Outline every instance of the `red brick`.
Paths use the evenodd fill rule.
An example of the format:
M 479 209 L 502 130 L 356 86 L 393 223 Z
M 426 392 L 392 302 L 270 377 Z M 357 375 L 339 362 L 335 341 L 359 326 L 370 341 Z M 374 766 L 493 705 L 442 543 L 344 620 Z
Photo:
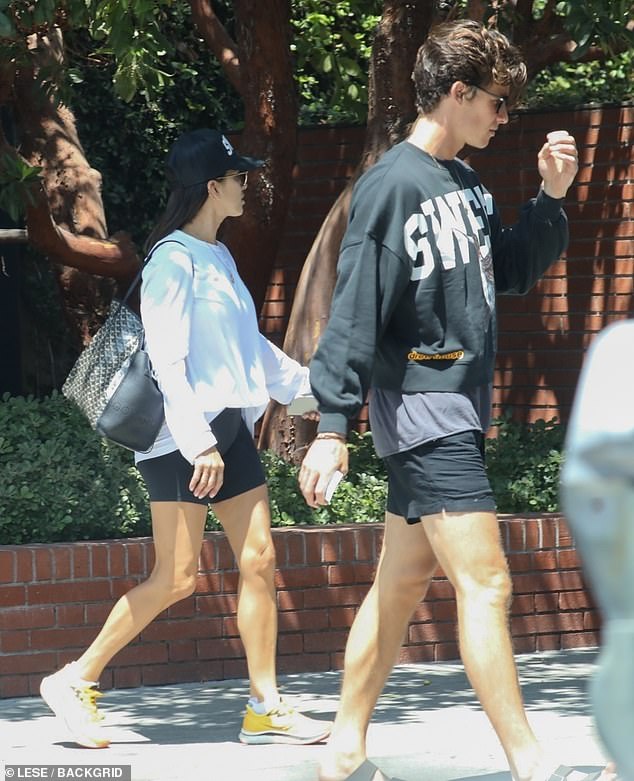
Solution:
M 141 582 L 139 578 L 125 577 L 126 578 L 121 578 L 111 581 L 111 591 L 113 600 L 116 600 L 125 595 Z M 108 581 L 92 581 L 95 583 L 100 584 L 104 584 Z
M 305 566 L 297 568 L 280 570 L 276 571 L 275 579 L 276 587 L 284 589 L 299 589 L 325 586 L 328 582 L 328 568 L 321 566 Z
M 298 610 L 304 608 L 304 593 L 301 591 L 288 590 L 288 591 L 277 589 L 277 604 L 279 610 Z
M 8 586 L 0 586 L 0 608 L 12 607 L 26 604 L 26 588 L 22 585 L 10 585 Z
M 530 594 L 518 595 L 514 596 L 511 605 L 511 615 L 522 615 L 533 614 L 535 611 L 535 600 L 534 595 Z
M 207 674 L 204 680 L 211 679 L 215 680 L 222 679 L 231 679 L 244 678 L 248 677 L 248 669 L 245 659 L 224 659 L 220 665 L 221 673 L 212 675 L 211 673 Z M 212 664 L 216 665 L 219 663 L 215 662 Z
M 60 604 L 55 607 L 56 623 L 57 627 L 79 626 L 85 624 L 85 612 L 84 605 L 72 603 L 74 604 Z
M 28 676 L 23 674 L 15 674 L 10 676 L 0 676 L 0 698 L 13 698 L 27 696 L 34 693 L 30 689 Z
M 304 634 L 299 632 L 297 633 L 286 633 L 282 632 L 278 637 L 277 651 L 278 655 L 302 654 L 304 650 Z
M 433 620 L 440 622 L 446 621 L 457 622 L 457 606 L 455 601 L 446 600 L 448 601 L 434 602 L 432 606 Z
M 33 558 L 31 548 L 27 546 L 22 546 L 16 550 L 16 582 L 21 583 L 28 583 L 32 582 L 34 578 L 33 565 Z
M 594 607 L 590 594 L 584 590 L 582 591 L 576 591 L 564 592 L 559 595 L 559 610 L 574 610 L 585 609 Z
M 167 616 L 170 618 L 187 618 L 196 615 L 196 602 L 194 596 L 190 596 L 177 602 L 169 607 L 167 610 Z
M 306 672 L 318 672 L 327 671 L 331 669 L 341 669 L 341 666 L 335 667 L 331 656 L 327 653 L 311 653 L 313 654 L 295 655 L 285 655 L 279 657 L 277 667 L 279 672 L 283 674 L 288 674 Z
M 311 589 L 304 591 L 304 601 L 306 608 L 315 608 L 335 606 L 350 605 L 358 606 L 365 596 L 367 592 L 367 588 L 360 586 L 332 586 L 327 589 Z
M 236 568 L 235 558 L 228 542 L 225 538 L 218 538 L 216 542 L 217 566 L 217 570 L 231 570 Z
M 418 623 L 430 621 L 433 619 L 433 605 L 436 603 L 425 601 L 418 604 L 413 613 L 411 619 L 412 622 Z
M 90 553 L 88 545 L 84 543 L 76 543 L 72 549 L 72 576 L 74 580 L 79 580 L 89 578 L 91 575 L 90 562 Z
M 567 649 L 585 647 L 596 647 L 599 643 L 599 635 L 597 632 L 587 631 L 582 632 L 574 632 L 562 634 L 561 639 L 561 649 Z
M 285 565 L 291 567 L 305 565 L 305 536 L 302 532 L 294 533 L 290 531 L 284 535 L 286 540 L 287 554 Z
M 136 643 L 127 646 L 116 654 L 114 661 L 117 666 L 128 666 L 134 664 L 149 665 L 166 662 L 168 658 L 167 647 L 166 643 Z
M 331 530 L 325 529 L 322 535 L 321 556 L 321 561 L 325 563 L 335 563 L 339 561 L 339 553 L 338 536 L 335 530 Z
M 1 654 L 15 653 L 29 650 L 29 632 L 25 630 L 20 631 L 3 631 L 0 635 L 0 650 Z
M 84 649 L 91 643 L 95 636 L 95 631 L 93 627 L 83 628 L 70 628 L 66 627 L 62 629 L 37 629 L 31 630 L 31 638 L 30 643 L 32 649 L 44 651 L 63 649 Z
M 27 587 L 28 604 L 62 604 L 72 602 L 82 602 L 107 600 L 111 599 L 110 584 L 105 581 L 84 581 L 82 582 L 54 583 L 43 585 L 32 585 Z
M 354 607 L 332 607 L 328 609 L 329 622 L 329 626 L 337 629 L 342 628 L 347 628 L 351 627 L 357 612 Z
M 5 583 L 15 583 L 15 564 L 16 554 L 14 550 L 0 550 L 0 584 Z
M 221 592 L 224 594 L 237 594 L 240 576 L 237 570 L 223 572 L 222 577 L 222 585 Z
M 460 659 L 459 645 L 454 641 L 453 643 L 437 643 L 434 648 L 434 657 L 433 661 L 439 662 L 442 661 L 452 661 Z
M 275 559 L 276 567 L 286 567 L 288 564 L 287 545 L 285 536 L 279 535 L 273 535 L 273 543 L 275 554 Z
M 72 577 L 71 564 L 71 554 L 72 548 L 69 546 L 56 545 L 52 550 L 53 558 L 53 564 L 54 580 L 67 580 Z
M 429 623 L 410 625 L 407 635 L 407 640 L 408 644 L 428 643 L 433 643 L 445 641 L 454 641 L 457 633 L 456 625 L 452 622 L 437 623 L 433 622 Z
M 110 545 L 108 550 L 109 564 L 109 574 L 111 578 L 116 578 L 126 576 L 126 569 L 125 556 L 123 544 L 118 542 Z
M 544 554 L 522 552 L 520 553 L 510 553 L 506 556 L 511 573 L 529 572 L 537 568 L 539 568 L 535 561 L 535 557 Z
M 419 645 L 408 645 L 401 647 L 397 659 L 397 664 L 408 664 L 424 662 L 433 662 L 435 658 L 436 644 L 423 644 Z
M 279 613 L 279 627 L 280 631 L 306 630 L 310 631 L 323 630 L 328 628 L 328 611 L 322 610 L 303 610 L 301 611 L 285 611 Z
M 232 594 L 214 594 L 212 595 L 196 596 L 195 601 L 195 612 L 200 615 L 207 616 L 214 616 L 231 615 L 236 613 L 237 605 L 237 598 Z
M 556 634 L 552 635 L 539 635 L 535 637 L 536 645 L 536 651 L 540 652 L 542 651 L 559 650 L 563 647 L 560 634 Z
M 215 556 L 216 548 L 213 539 L 204 539 L 201 550 L 199 566 L 201 572 L 208 572 L 217 570 L 216 555 Z
M 37 627 L 53 626 L 55 623 L 55 613 L 53 607 L 23 607 L 18 607 L 0 610 L 0 630 L 10 630 L 27 629 Z
M 114 606 L 114 602 L 110 600 L 106 601 L 108 602 L 100 603 L 86 604 L 84 607 L 85 621 L 87 625 L 98 626 L 103 624 Z
M 554 612 L 558 610 L 560 606 L 560 601 L 561 595 L 557 592 L 548 592 L 544 593 L 539 593 L 534 595 L 535 605 L 535 612 L 540 613 Z
M 537 650 L 536 635 L 530 635 L 528 636 L 514 637 L 512 643 L 514 653 L 532 653 Z
M 540 551 L 533 554 L 535 569 L 540 570 L 554 570 L 558 569 L 557 562 L 558 556 L 555 551 Z
M 142 685 L 142 678 L 141 669 L 138 667 L 114 667 L 112 671 L 113 673 L 113 684 L 115 688 L 136 688 Z
M 53 564 L 51 550 L 45 547 L 38 547 L 33 548 L 34 568 L 34 580 L 41 581 L 50 581 L 53 577 Z
M 436 600 L 453 599 L 455 598 L 455 593 L 452 585 L 446 580 L 438 580 L 434 579 L 430 584 L 426 597 L 426 601 L 429 602 Z
M 55 654 L 51 652 L 41 653 L 28 652 L 20 654 L 2 656 L 2 672 L 3 676 L 31 673 L 47 673 L 56 667 L 56 659 Z
M 602 625 L 602 621 L 600 613 L 597 611 L 585 611 L 583 615 L 583 629 L 587 631 L 588 630 L 596 630 L 600 629 Z
M 322 560 L 321 549 L 321 532 L 311 531 L 306 534 L 306 561 L 307 565 L 321 565 Z
M 580 561 L 576 551 L 574 550 L 559 550 L 557 553 L 558 568 L 563 569 L 578 569 L 580 566 Z
M 212 639 L 202 639 L 197 642 L 198 654 L 199 658 L 204 659 L 223 659 L 244 656 L 244 650 L 241 641 L 237 638 L 225 639 L 227 638 L 214 638 Z
M 196 643 L 192 640 L 184 640 L 179 642 L 170 642 L 168 645 L 168 657 L 170 662 L 177 662 L 193 660 L 197 658 L 197 652 Z
M 365 525 L 355 530 L 356 552 L 356 561 L 362 561 L 377 562 L 378 558 L 377 554 L 382 546 L 375 533 L 376 529 L 370 525 Z
M 92 543 L 90 547 L 90 557 L 91 575 L 96 578 L 109 576 L 108 553 L 108 548 L 107 544 Z

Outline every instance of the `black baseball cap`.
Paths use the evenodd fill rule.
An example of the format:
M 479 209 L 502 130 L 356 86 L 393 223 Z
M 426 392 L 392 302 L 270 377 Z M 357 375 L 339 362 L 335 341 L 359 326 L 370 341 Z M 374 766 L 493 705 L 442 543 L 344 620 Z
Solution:
M 265 161 L 241 155 L 234 148 L 226 136 L 217 130 L 203 128 L 183 133 L 172 145 L 168 153 L 166 165 L 167 178 L 172 188 L 192 186 L 222 177 L 228 170 L 247 171 L 263 166 Z

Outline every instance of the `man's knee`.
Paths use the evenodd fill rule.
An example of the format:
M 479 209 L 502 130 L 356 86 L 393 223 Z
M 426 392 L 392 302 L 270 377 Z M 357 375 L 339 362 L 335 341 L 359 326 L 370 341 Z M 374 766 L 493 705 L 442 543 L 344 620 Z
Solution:
M 487 601 L 493 605 L 499 605 L 505 607 L 509 607 L 512 596 L 512 581 L 505 559 L 497 563 L 481 567 L 477 572 L 456 573 L 454 585 L 458 599 L 475 599 Z

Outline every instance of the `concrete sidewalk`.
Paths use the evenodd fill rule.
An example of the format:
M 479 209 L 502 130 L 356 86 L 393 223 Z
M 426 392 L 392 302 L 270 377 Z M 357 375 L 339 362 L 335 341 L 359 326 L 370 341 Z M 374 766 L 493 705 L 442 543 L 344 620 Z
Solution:
M 7 765 L 132 765 L 132 781 L 222 781 L 314 781 L 323 746 L 243 746 L 236 741 L 247 691 L 246 681 L 226 681 L 109 691 L 102 702 L 113 744 L 103 751 L 81 749 L 70 743 L 62 727 L 39 698 L 0 699 L 0 774 Z M 402 665 L 395 669 L 377 707 L 369 733 L 368 754 L 388 774 L 410 781 L 466 781 L 477 778 L 487 781 L 511 781 L 501 749 L 468 684 L 461 664 L 433 664 Z M 604 765 L 604 753 L 596 734 L 585 690 L 596 660 L 596 650 L 579 650 L 518 656 L 518 666 L 530 721 L 557 763 L 573 765 L 589 772 Z M 333 719 L 338 703 L 340 672 L 281 676 L 281 689 L 290 701 L 316 716 Z

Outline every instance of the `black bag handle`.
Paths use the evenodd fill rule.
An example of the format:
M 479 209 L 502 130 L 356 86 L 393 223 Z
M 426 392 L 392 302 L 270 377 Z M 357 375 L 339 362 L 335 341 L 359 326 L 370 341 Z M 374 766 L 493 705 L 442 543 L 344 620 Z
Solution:
M 152 248 L 144 260 L 140 269 L 131 284 L 121 302 L 122 304 L 126 304 L 128 299 L 140 282 L 145 265 L 148 263 L 156 249 L 165 244 L 170 243 L 176 243 L 188 249 L 184 243 L 174 239 L 165 239 L 156 243 Z

